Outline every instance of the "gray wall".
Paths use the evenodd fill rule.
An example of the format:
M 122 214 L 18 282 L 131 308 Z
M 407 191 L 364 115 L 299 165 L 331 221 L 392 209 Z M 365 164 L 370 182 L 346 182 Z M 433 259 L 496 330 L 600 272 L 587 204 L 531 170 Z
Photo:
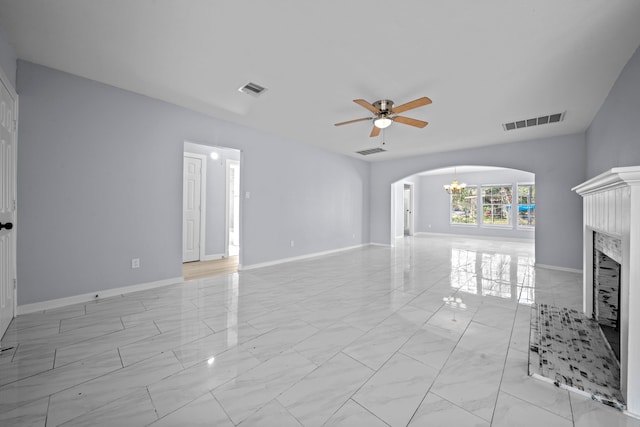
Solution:
M 587 177 L 590 178 L 617 166 L 635 166 L 640 165 L 640 49 L 638 49 L 624 68 L 599 111 L 592 122 L 586 133 L 587 147 Z
M 226 159 L 240 161 L 240 151 L 234 149 L 218 147 L 213 147 L 189 142 L 185 142 L 185 152 L 200 154 L 206 155 L 206 176 L 207 180 L 206 187 L 205 250 L 205 256 L 223 255 L 226 251 L 225 243 L 226 231 Z M 218 160 L 214 160 L 209 156 L 213 151 L 217 152 L 220 156 Z
M 242 199 L 241 261 L 244 266 L 351 246 L 369 241 L 369 186 L 370 166 L 365 162 L 288 141 L 99 83 L 23 61 L 18 61 L 18 89 L 20 100 L 18 183 L 20 226 L 18 232 L 18 305 L 181 276 L 182 244 L 182 173 L 183 141 L 192 141 L 242 150 L 241 178 L 242 192 L 250 192 L 250 199 Z M 141 258 L 141 269 L 130 269 L 131 257 Z
M 4 73 L 7 77 L 14 88 L 16 87 L 16 75 L 17 59 L 15 51 L 9 42 L 2 28 L 0 26 L 0 67 Z
M 535 174 L 538 193 L 536 248 L 537 263 L 572 268 L 581 268 L 581 199 L 569 190 L 586 179 L 612 167 L 640 164 L 639 140 L 640 130 L 640 54 L 636 51 L 586 133 L 370 164 L 291 142 L 81 78 L 20 61 L 16 77 L 15 53 L 0 30 L 0 68 L 17 85 L 20 101 L 18 180 L 20 226 L 18 234 L 18 304 L 24 304 L 179 276 L 181 261 L 181 161 L 184 140 L 242 149 L 242 192 L 251 192 L 251 199 L 242 199 L 242 263 L 248 265 L 369 242 L 389 244 L 391 233 L 391 183 L 425 170 L 462 164 L 495 166 L 525 170 Z M 141 257 L 142 269 L 130 270 L 130 258 Z
M 420 176 L 420 181 L 418 197 L 419 213 L 417 217 L 416 232 L 426 232 L 469 235 L 532 239 L 535 231 L 515 228 L 490 227 L 478 225 L 457 224 L 453 226 L 450 222 L 449 210 L 450 206 L 450 195 L 442 188 L 446 184 L 450 184 L 453 178 L 451 174 L 443 175 L 428 175 Z M 457 173 L 458 182 L 470 185 L 531 183 L 535 181 L 535 176 L 528 172 L 510 169 L 470 173 Z
M 584 172 L 586 163 L 585 134 L 576 134 L 508 144 L 503 144 L 481 148 L 433 154 L 411 158 L 374 163 L 371 168 L 371 240 L 375 243 L 390 244 L 390 185 L 400 179 L 423 171 L 462 164 L 469 165 L 495 166 L 522 170 L 534 173 L 536 177 L 537 205 L 536 232 L 536 260 L 540 264 L 576 269 L 582 269 L 582 199 L 570 189 L 585 180 Z

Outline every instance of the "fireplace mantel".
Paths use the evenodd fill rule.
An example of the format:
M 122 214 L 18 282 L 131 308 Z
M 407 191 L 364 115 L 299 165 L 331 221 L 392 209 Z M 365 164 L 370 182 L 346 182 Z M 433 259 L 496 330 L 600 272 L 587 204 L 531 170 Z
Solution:
M 571 189 L 583 197 L 588 194 L 596 192 L 602 192 L 608 189 L 640 184 L 640 166 L 635 166 L 631 167 L 620 167 L 614 168 L 591 179 Z
M 640 166 L 614 168 L 587 181 L 573 188 L 583 199 L 583 310 L 587 316 L 592 316 L 593 298 L 593 232 L 603 233 L 620 239 L 622 243 L 622 259 L 620 275 L 620 312 L 621 344 L 620 367 L 622 392 L 626 401 L 627 411 L 630 415 L 640 418 Z

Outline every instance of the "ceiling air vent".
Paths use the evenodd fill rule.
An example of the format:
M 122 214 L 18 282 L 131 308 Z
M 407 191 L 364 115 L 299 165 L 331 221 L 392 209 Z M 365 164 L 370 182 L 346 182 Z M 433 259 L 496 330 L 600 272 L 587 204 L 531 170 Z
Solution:
M 266 88 L 257 84 L 250 82 L 238 89 L 239 91 L 256 97 L 260 95 L 267 90 Z
M 355 152 L 359 154 L 360 154 L 364 156 L 382 152 L 383 152 L 387 151 L 381 148 L 377 147 L 375 148 L 359 151 Z
M 505 123 L 502 125 L 504 130 L 507 131 L 518 129 L 559 122 L 563 120 L 565 113 L 559 113 L 532 118 Z

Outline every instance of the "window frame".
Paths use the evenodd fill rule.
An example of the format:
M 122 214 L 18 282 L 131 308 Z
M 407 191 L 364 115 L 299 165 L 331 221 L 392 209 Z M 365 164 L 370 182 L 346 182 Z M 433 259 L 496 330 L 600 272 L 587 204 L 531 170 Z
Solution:
M 535 207 L 536 203 L 535 198 L 535 192 L 534 195 L 534 199 L 533 203 L 527 203 L 534 206 L 534 212 L 533 217 L 534 221 L 533 225 L 527 224 L 519 225 L 519 208 L 521 204 L 519 202 L 519 188 L 522 186 L 534 187 L 534 193 L 536 185 L 535 182 L 516 182 L 516 202 L 517 210 L 518 214 L 516 216 L 515 225 L 517 229 L 528 230 L 535 230 L 535 217 L 536 219 L 535 211 Z
M 475 189 L 475 203 L 473 204 L 475 208 L 475 222 L 471 223 L 453 222 L 453 205 L 454 201 L 453 200 L 454 194 L 449 194 L 449 226 L 472 227 L 476 227 L 479 225 L 478 212 L 478 189 L 479 185 L 475 184 L 469 184 L 471 185 L 466 185 L 465 189 Z
M 480 184 L 480 195 L 478 196 L 479 204 L 479 218 L 481 218 L 481 221 L 479 221 L 480 226 L 490 228 L 516 229 L 515 228 L 513 210 L 513 197 L 514 183 L 504 183 L 500 184 Z M 506 224 L 502 224 L 488 223 L 484 221 L 485 216 L 484 213 L 485 206 L 484 199 L 484 195 L 483 190 L 486 188 L 511 188 L 511 201 L 510 205 L 512 207 L 508 213 L 507 218 L 509 222 Z M 496 204 L 491 204 L 492 207 Z

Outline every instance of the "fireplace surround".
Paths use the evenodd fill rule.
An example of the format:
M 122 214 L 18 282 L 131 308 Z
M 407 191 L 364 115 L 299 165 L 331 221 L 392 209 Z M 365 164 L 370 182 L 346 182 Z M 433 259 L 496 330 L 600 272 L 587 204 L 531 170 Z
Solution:
M 621 240 L 595 231 L 592 236 L 594 240 L 593 265 L 593 305 L 592 309 L 593 319 L 597 321 L 605 337 L 616 356 L 620 361 L 620 276 L 622 257 Z
M 640 166 L 614 168 L 573 188 L 583 199 L 583 310 L 586 316 L 594 318 L 594 259 L 598 251 L 598 236 L 604 236 L 608 242 L 619 242 L 619 283 L 619 302 L 618 313 L 620 348 L 620 368 L 621 390 L 626 402 L 626 410 L 630 415 L 640 418 Z

